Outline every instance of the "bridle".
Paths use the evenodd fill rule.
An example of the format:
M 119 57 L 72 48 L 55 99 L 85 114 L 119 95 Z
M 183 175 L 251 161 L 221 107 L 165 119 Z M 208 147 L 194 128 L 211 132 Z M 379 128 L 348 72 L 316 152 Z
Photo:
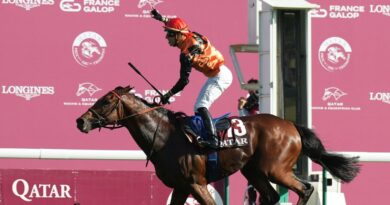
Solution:
M 87 109 L 98 118 L 96 122 L 94 123 L 98 124 L 99 131 L 103 128 L 107 128 L 112 130 L 115 129 L 120 128 L 124 126 L 120 122 L 133 117 L 141 115 L 146 113 L 160 108 L 164 106 L 163 105 L 159 105 L 154 107 L 148 108 L 139 112 L 126 116 L 114 121 L 110 122 L 104 117 L 93 109 L 91 108 Z M 118 98 L 117 104 L 114 106 L 112 108 L 108 114 L 111 114 L 116 108 L 117 112 L 117 116 L 119 117 L 121 113 L 119 112 L 119 108 L 123 109 L 122 98 L 117 92 L 113 91 L 110 92 L 113 94 Z M 154 149 L 153 149 L 156 136 L 160 125 L 161 119 L 161 117 L 158 123 L 152 139 L 150 152 L 147 155 L 147 159 L 146 166 L 147 166 L 149 161 L 151 157 L 154 153 Z
M 98 125 L 99 130 L 99 132 L 101 128 L 115 129 L 123 127 L 124 126 L 120 123 L 123 121 L 136 116 L 149 112 L 160 108 L 164 106 L 162 105 L 157 105 L 159 106 L 152 107 L 130 115 L 122 117 L 119 119 L 110 122 L 104 117 L 93 109 L 91 108 L 88 109 L 91 113 L 97 117 L 97 120 L 93 122 Z M 114 91 L 110 91 L 112 94 L 118 98 L 116 105 L 111 108 L 107 115 L 111 114 L 116 109 L 118 118 L 123 115 L 123 111 L 121 114 L 120 109 L 120 108 L 123 109 L 122 98 L 118 93 Z

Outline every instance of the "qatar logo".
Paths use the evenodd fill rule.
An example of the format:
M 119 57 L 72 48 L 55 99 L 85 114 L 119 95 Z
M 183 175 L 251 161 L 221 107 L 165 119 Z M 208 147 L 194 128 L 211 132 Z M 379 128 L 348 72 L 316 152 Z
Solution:
M 35 198 L 39 199 L 46 198 L 53 198 L 58 199 L 69 198 L 73 198 L 70 194 L 71 189 L 69 185 L 65 184 L 55 185 L 57 184 L 34 184 L 31 186 L 26 180 L 22 179 L 18 179 L 13 182 L 12 187 L 12 191 L 14 195 L 18 197 L 22 200 L 27 202 L 31 202 Z
M 328 100 L 333 97 L 337 102 L 341 97 L 342 97 L 348 94 L 344 92 L 340 89 L 336 87 L 328 87 L 330 88 L 326 88 L 323 95 L 322 100 L 324 101 Z
M 330 72 L 338 71 L 339 70 L 343 70 L 348 64 L 350 60 L 352 50 L 350 45 L 349 45 L 347 41 L 339 37 L 331 37 L 322 42 L 322 43 L 319 49 L 319 60 L 323 68 Z
M 164 1 L 158 0 L 140 0 L 138 4 L 138 8 L 142 8 L 147 5 L 151 6 L 149 7 L 152 8 L 153 8 L 158 4 L 162 3 Z
M 73 43 L 72 48 L 73 56 L 74 58 L 81 66 L 86 67 L 93 65 L 99 64 L 102 60 L 104 56 L 107 45 L 103 37 L 97 33 L 90 31 L 86 31 L 88 32 L 84 32 L 77 36 Z
M 64 105 L 67 106 L 92 106 L 98 99 L 95 97 L 93 97 L 96 93 L 102 90 L 102 89 L 98 87 L 94 84 L 89 82 L 79 83 L 76 93 L 76 97 L 80 97 L 73 100 L 64 102 Z
M 207 188 L 214 200 L 215 200 L 216 204 L 217 205 L 223 205 L 223 202 L 221 197 L 218 192 L 214 189 L 214 187 L 209 184 L 208 186 L 207 184 Z M 185 205 L 199 205 L 201 204 L 194 199 L 195 198 L 190 197 L 186 199 Z M 172 195 L 172 191 L 169 196 L 166 204 L 169 205 L 171 200 Z
M 84 93 L 88 93 L 90 97 L 91 96 L 92 96 L 97 92 L 101 90 L 103 90 L 99 88 L 95 85 L 92 83 L 87 82 L 79 84 L 78 91 L 77 89 L 76 95 L 79 96 L 83 95 Z

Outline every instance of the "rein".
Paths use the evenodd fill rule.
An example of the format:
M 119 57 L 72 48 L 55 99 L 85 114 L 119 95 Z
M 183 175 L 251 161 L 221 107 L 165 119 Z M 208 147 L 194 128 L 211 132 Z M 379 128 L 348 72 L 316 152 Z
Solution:
M 145 109 L 139 112 L 121 118 L 112 122 L 107 122 L 107 120 L 91 108 L 88 110 L 98 117 L 98 122 L 96 123 L 100 125 L 98 126 L 101 128 L 107 128 L 112 130 L 115 129 L 121 128 L 124 126 L 119 124 L 119 122 L 120 122 L 130 118 L 138 116 L 157 109 L 158 109 L 165 106 L 162 105 L 159 105 L 157 106 Z M 115 95 L 119 100 L 115 107 L 111 110 L 111 112 L 116 108 L 118 108 L 122 101 L 122 97 L 114 91 L 111 91 L 111 93 Z M 108 125 L 112 125 L 113 126 L 108 126 Z
M 133 114 L 122 118 L 115 121 L 114 122 L 113 124 L 114 126 L 119 124 L 119 122 L 133 117 L 141 115 L 146 113 L 160 108 L 164 106 L 160 105 L 158 106 L 149 108 Z M 124 126 L 122 125 L 118 125 L 120 126 L 112 127 L 106 127 L 105 125 L 105 128 L 114 129 L 120 128 Z

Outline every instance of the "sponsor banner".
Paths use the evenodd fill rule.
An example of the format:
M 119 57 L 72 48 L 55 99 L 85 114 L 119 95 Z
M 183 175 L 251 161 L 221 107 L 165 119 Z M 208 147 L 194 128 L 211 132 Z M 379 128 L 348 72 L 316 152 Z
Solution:
M 311 10 L 309 13 L 312 18 L 323 18 L 345 20 L 354 20 L 360 18 L 371 15 L 379 14 L 390 17 L 390 4 L 371 4 L 367 4 L 367 2 L 356 1 L 355 3 L 351 4 L 345 4 L 343 1 L 337 4 L 333 4 L 337 2 L 336 0 L 329 5 L 324 5 L 324 2 L 319 3 L 320 5 L 322 4 L 321 8 Z
M 385 16 L 390 17 L 390 4 L 388 3 L 386 4 L 370 4 L 369 7 L 369 12 L 375 14 L 380 14 Z
M 76 13 L 82 12 L 89 13 L 110 13 L 114 12 L 116 8 L 120 7 L 120 0 L 61 0 L 59 6 L 61 10 L 65 12 Z
M 77 204 L 81 205 L 86 204 L 102 205 L 111 204 L 128 204 L 129 200 L 133 204 L 155 205 L 156 204 L 168 204 L 171 198 L 171 189 L 167 187 L 159 180 L 154 172 L 144 171 L 116 171 L 112 170 L 106 171 L 61 170 L 13 170 L 5 169 L 0 171 L 0 195 L 1 197 L 0 204 L 37 205 L 50 205 L 54 204 L 61 205 Z M 223 183 L 214 183 L 207 186 L 218 205 L 224 204 L 220 193 Z M 187 200 L 188 204 L 198 205 L 199 204 L 191 195 Z M 218 187 L 218 190 L 214 187 Z
M 87 31 L 78 35 L 75 39 L 72 46 L 73 56 L 75 59 L 81 66 L 86 67 L 100 63 L 102 61 L 105 54 L 106 49 L 107 45 L 103 37 L 97 33 L 92 31 Z
M 63 103 L 66 106 L 92 106 L 98 99 L 97 95 L 94 94 L 99 93 L 103 90 L 94 84 L 89 82 L 84 82 L 79 84 L 74 98 L 71 98 L 74 100 L 67 101 Z
M 55 90 L 53 86 L 29 86 L 11 85 L 2 85 L 1 88 L 1 93 L 5 95 L 12 95 L 16 96 L 21 97 L 28 101 L 35 97 L 37 97 L 43 95 L 53 95 L 55 94 Z
M 318 52 L 319 60 L 321 64 L 324 69 L 330 72 L 341 70 L 343 70 L 348 64 L 350 60 L 352 51 L 351 47 L 347 41 L 342 38 L 338 37 L 330 37 L 322 42 L 321 44 Z
M 348 98 L 348 93 L 345 92 L 339 88 L 335 87 L 327 87 L 329 88 L 325 88 L 323 93 L 322 100 L 322 105 L 316 105 L 314 104 L 312 108 L 314 110 L 337 111 L 360 111 L 362 107 L 355 105 L 349 105 L 352 104 L 356 104 L 356 101 L 355 103 L 351 103 L 351 101 L 346 102 L 345 103 L 344 98 Z
M 381 102 L 386 104 L 390 104 L 390 92 L 370 92 L 369 95 L 369 100 L 372 101 L 376 101 Z
M 137 6 L 138 9 L 133 11 L 126 12 L 124 16 L 127 18 L 151 18 L 151 17 L 150 13 L 153 8 L 157 8 L 159 6 L 164 6 L 165 2 L 160 0 L 139 0 Z M 164 17 L 169 18 L 176 18 L 177 16 L 173 14 L 164 13 Z
M 53 0 L 22 0 L 24 1 L 18 0 L 1 0 L 1 3 L 5 5 L 14 5 L 22 8 L 26 10 L 27 11 L 29 11 L 34 8 L 42 6 L 50 6 L 54 5 L 55 1 Z
M 48 205 L 55 204 L 59 205 L 80 204 L 92 204 L 96 205 L 113 204 L 126 204 L 130 201 L 134 204 L 143 204 L 147 205 L 160 204 L 165 204 L 169 196 L 171 190 L 164 185 L 162 183 L 153 172 L 133 171 L 103 171 L 51 170 L 0 170 L 1 198 L 0 204 L 37 205 Z

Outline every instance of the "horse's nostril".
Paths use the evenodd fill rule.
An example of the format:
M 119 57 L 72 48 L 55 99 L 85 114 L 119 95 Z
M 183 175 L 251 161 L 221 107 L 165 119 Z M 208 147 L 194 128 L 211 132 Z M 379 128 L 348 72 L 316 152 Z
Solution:
M 78 127 L 82 127 L 84 124 L 84 119 L 80 118 L 79 117 L 76 121 Z

